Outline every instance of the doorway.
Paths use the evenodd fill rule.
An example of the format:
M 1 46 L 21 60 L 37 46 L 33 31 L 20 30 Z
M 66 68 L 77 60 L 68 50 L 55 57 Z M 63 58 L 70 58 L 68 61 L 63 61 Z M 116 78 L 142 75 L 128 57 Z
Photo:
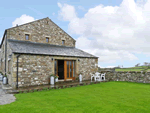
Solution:
M 65 60 L 64 63 L 64 76 L 65 80 L 68 79 L 76 80 L 75 79 L 75 61 L 69 60 Z
M 76 75 L 75 71 L 76 67 L 75 69 L 75 61 L 71 60 L 55 60 L 55 75 L 60 77 L 57 79 L 60 80 L 66 80 L 64 81 L 68 80 L 72 79 L 70 80 L 75 80 L 75 73 Z
M 64 79 L 64 60 L 58 60 L 58 73 L 59 79 L 58 77 L 59 80 Z

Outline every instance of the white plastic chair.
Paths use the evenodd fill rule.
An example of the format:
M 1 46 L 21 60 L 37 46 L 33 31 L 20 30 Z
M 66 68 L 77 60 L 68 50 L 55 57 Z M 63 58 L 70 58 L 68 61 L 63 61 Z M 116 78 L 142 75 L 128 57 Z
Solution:
M 107 73 L 103 73 L 102 75 L 101 73 L 101 80 L 103 80 L 105 81 L 105 74 Z M 102 78 L 103 78 L 104 79 L 102 79 Z
M 91 82 L 94 77 L 95 80 L 95 75 L 93 74 L 91 74 Z
M 96 72 L 95 75 L 95 82 L 96 80 L 101 81 L 101 78 L 100 74 L 102 73 Z
M 101 77 L 100 74 L 102 73 L 96 72 L 95 74 L 91 74 L 91 82 L 94 77 L 95 82 L 96 81 L 98 81 L 96 80 L 101 81 Z

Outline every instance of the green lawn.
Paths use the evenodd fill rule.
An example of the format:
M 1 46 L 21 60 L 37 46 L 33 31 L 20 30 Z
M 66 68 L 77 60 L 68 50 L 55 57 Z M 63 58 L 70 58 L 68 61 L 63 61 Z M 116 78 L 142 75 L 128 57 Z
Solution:
M 37 92 L 31 93 L 27 93 L 19 94 L 15 95 L 17 99 L 17 101 L 7 105 L 0 105 L 0 113 L 150 113 L 150 85 L 148 84 L 137 83 L 123 82 L 107 82 L 98 84 L 77 87 L 71 88 L 54 90 Z
M 144 69 L 132 68 L 128 68 L 126 69 L 115 69 L 115 71 L 128 71 L 126 72 L 131 71 L 142 71 Z
M 130 67 L 133 68 L 138 68 L 136 69 L 140 68 L 144 68 L 142 69 L 147 68 L 149 67 L 147 66 L 139 66 L 137 67 Z
M 144 71 L 142 70 L 148 71 L 150 68 L 149 66 L 141 66 L 137 67 L 124 68 L 115 69 L 115 71 L 126 71 L 124 72 L 129 71 Z

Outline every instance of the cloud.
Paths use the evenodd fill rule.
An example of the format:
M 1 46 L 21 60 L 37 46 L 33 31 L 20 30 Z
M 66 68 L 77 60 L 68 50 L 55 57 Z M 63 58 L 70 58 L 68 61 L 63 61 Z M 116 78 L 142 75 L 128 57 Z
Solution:
M 35 19 L 32 17 L 28 15 L 24 14 L 20 17 L 15 19 L 16 20 L 12 22 L 12 26 L 14 27 L 18 24 L 19 25 L 23 24 L 34 21 Z
M 87 10 L 82 6 L 78 6 L 79 11 L 80 10 L 85 11 Z
M 66 4 L 59 4 L 60 11 L 59 16 L 61 16 L 64 21 L 69 21 L 68 30 L 70 34 L 80 35 L 77 39 L 77 47 L 93 54 L 99 57 L 99 61 L 102 62 L 107 62 L 112 63 L 118 61 L 118 60 L 123 61 L 138 60 L 138 58 L 133 54 L 137 53 L 150 54 L 149 47 L 150 49 L 150 34 L 149 30 L 150 26 L 150 6 L 150 0 L 145 1 L 137 0 L 137 3 L 133 0 L 123 0 L 121 4 L 118 6 L 104 6 L 101 4 L 95 7 L 88 9 L 87 13 L 81 18 L 78 17 L 75 9 L 74 6 L 73 6 Z M 71 14 L 71 17 L 67 16 L 67 15 Z
M 107 66 L 105 67 L 98 65 L 98 67 L 103 68 L 113 68 L 118 66 Z
M 64 4 L 62 5 L 61 3 L 57 3 L 59 8 L 61 8 L 61 10 L 59 12 L 59 16 L 63 18 L 63 20 L 68 21 L 70 21 L 77 17 L 74 6 L 68 5 L 69 4 Z
M 98 65 L 98 67 L 102 68 L 106 68 L 100 65 Z
M 113 68 L 117 66 L 115 66 L 107 66 L 107 68 Z

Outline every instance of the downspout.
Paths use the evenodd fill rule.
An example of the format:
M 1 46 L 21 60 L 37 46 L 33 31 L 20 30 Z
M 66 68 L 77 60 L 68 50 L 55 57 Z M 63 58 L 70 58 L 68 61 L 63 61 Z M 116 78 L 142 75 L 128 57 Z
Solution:
M 5 36 L 6 36 L 5 43 L 5 76 L 6 74 L 6 63 L 7 51 L 7 30 Z
M 18 90 L 18 60 L 20 55 L 21 54 L 17 55 L 17 73 L 16 73 L 17 75 L 16 80 L 17 78 L 16 82 L 17 81 L 16 87 Z

